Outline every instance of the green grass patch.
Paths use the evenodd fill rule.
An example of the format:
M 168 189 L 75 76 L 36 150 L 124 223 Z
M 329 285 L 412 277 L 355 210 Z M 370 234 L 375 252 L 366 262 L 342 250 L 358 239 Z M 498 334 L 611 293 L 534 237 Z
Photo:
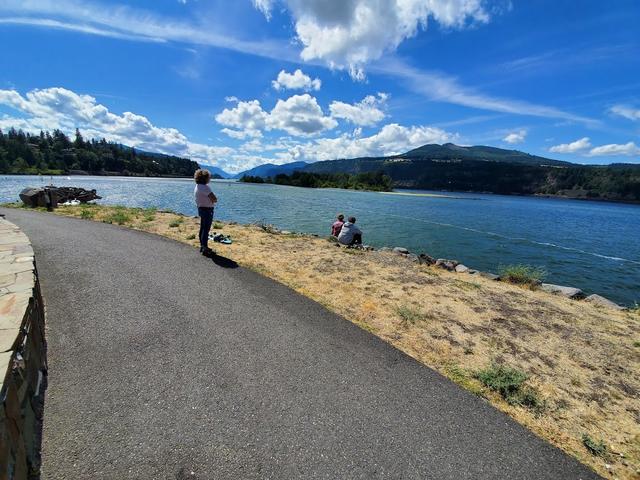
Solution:
M 212 228 L 215 230 L 218 230 L 223 228 L 225 226 L 221 223 L 219 222 L 215 222 L 212 224 Z
M 157 208 L 152 207 L 150 208 L 143 209 L 142 214 L 142 220 L 145 222 L 150 222 L 156 219 Z
M 188 240 L 192 240 L 196 238 L 196 235 L 195 234 L 191 234 L 187 236 L 186 239 Z
M 475 376 L 480 382 L 491 390 L 500 394 L 504 400 L 511 405 L 521 406 L 532 410 L 537 414 L 541 414 L 546 405 L 544 401 L 540 400 L 536 391 L 532 388 L 526 385 L 528 378 L 527 374 L 515 368 L 495 363 L 493 363 L 486 368 L 475 373 Z
M 510 265 L 502 267 L 499 272 L 501 279 L 514 284 L 534 286 L 540 284 L 546 275 L 546 271 L 542 268 L 528 265 L 519 264 L 515 265 Z
M 169 223 L 169 227 L 172 228 L 176 228 L 180 226 L 184 221 L 184 219 L 182 218 L 177 218 Z
M 582 442 L 586 449 L 593 455 L 599 457 L 605 458 L 607 455 L 607 448 L 605 444 L 602 440 L 598 441 L 595 440 L 586 433 L 582 435 Z
M 80 211 L 80 218 L 85 219 L 93 219 L 95 216 L 95 211 L 89 208 L 84 208 L 83 206 Z
M 395 310 L 396 315 L 400 318 L 402 324 L 406 326 L 427 320 L 430 316 L 416 308 L 405 305 L 397 306 Z
M 114 223 L 119 225 L 123 225 L 131 221 L 131 216 L 129 212 L 123 207 L 115 207 L 112 213 L 108 215 L 104 218 L 104 222 L 112 224 Z

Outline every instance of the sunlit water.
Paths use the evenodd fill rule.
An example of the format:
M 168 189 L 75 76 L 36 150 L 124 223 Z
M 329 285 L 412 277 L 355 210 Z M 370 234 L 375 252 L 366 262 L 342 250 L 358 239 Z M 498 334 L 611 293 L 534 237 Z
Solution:
M 326 235 L 337 212 L 357 216 L 366 243 L 376 246 L 402 246 L 416 252 L 425 252 L 435 257 L 454 258 L 473 268 L 496 272 L 504 265 L 519 263 L 541 266 L 548 272 L 547 281 L 581 288 L 588 293 L 597 293 L 630 306 L 640 301 L 640 206 L 608 203 L 476 194 L 451 194 L 451 198 L 393 195 L 332 189 L 308 189 L 271 185 L 244 184 L 217 180 L 212 186 L 220 201 L 215 214 L 218 219 L 247 223 L 261 221 L 289 230 Z M 55 185 L 72 185 L 96 189 L 103 198 L 100 203 L 144 207 L 168 208 L 190 215 L 196 214 L 192 198 L 193 180 L 160 178 L 82 177 L 54 177 Z M 0 176 L 0 202 L 16 200 L 20 190 L 27 186 L 37 186 L 50 179 L 32 176 Z

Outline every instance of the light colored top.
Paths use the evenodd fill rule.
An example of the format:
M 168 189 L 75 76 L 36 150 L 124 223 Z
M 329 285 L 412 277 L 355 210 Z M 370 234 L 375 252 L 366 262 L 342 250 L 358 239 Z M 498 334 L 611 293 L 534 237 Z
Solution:
M 208 196 L 213 192 L 208 184 L 196 184 L 194 191 L 195 201 L 197 207 L 213 208 L 214 204 Z
M 338 237 L 339 242 L 345 245 L 349 245 L 353 241 L 354 235 L 358 234 L 362 234 L 362 231 L 354 224 L 349 222 L 345 222 L 343 226 Z

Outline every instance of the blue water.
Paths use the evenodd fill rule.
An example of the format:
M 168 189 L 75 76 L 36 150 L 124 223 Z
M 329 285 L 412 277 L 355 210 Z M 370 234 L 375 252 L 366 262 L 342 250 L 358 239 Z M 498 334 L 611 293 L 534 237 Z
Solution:
M 308 189 L 271 185 L 244 184 L 227 181 L 215 181 L 212 186 L 219 199 L 216 218 L 244 223 L 262 221 L 289 230 L 327 235 L 336 212 L 356 216 L 365 234 L 365 242 L 375 246 L 403 246 L 415 252 L 425 252 L 435 257 L 454 258 L 473 268 L 496 272 L 504 265 L 519 263 L 545 267 L 548 282 L 579 287 L 589 293 L 598 293 L 628 306 L 640 301 L 640 206 L 620 204 L 478 194 L 449 194 L 452 198 L 438 198 L 328 189 Z M 54 177 L 54 184 L 95 188 L 103 198 L 99 203 L 146 207 L 168 208 L 191 215 L 195 214 L 192 198 L 193 182 L 189 179 L 83 177 Z M 50 178 L 19 176 L 1 176 L 0 181 L 0 201 L 14 201 L 23 187 L 39 185 Z

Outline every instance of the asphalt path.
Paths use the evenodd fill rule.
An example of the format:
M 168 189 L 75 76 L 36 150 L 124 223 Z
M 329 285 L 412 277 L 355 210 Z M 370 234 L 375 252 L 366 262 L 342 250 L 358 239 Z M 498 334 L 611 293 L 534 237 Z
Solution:
M 49 383 L 44 406 L 43 479 L 269 479 L 564 479 L 596 479 L 594 472 L 540 439 L 486 403 L 372 335 L 287 288 L 222 258 L 208 260 L 191 247 L 157 236 L 114 226 L 36 212 L 1 209 L 8 219 L 21 227 L 33 243 L 47 314 Z

